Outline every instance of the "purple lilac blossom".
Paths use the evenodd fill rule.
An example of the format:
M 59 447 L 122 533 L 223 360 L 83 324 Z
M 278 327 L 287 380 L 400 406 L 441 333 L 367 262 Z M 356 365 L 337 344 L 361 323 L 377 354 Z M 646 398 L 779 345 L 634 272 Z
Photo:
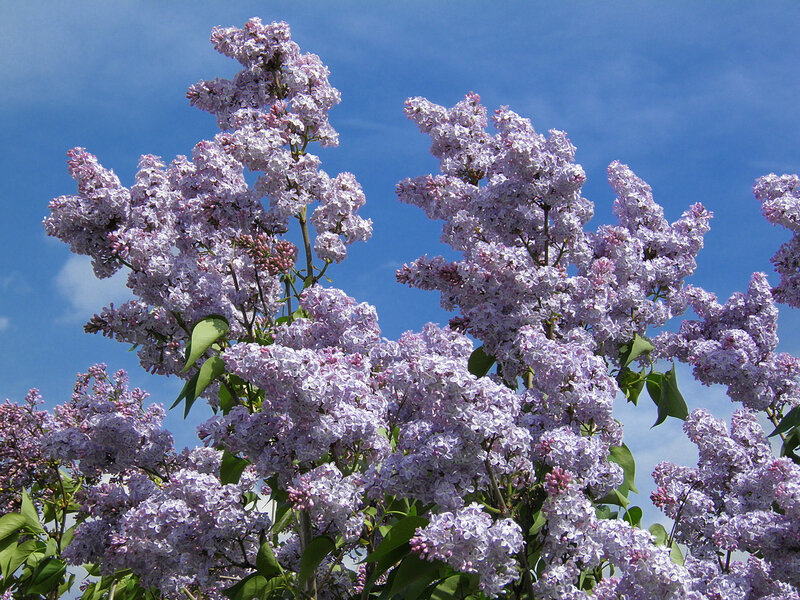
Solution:
M 48 233 L 69 243 L 74 252 L 91 256 L 97 277 L 108 277 L 124 266 L 129 269 L 128 284 L 137 300 L 122 307 L 108 307 L 87 324 L 87 331 L 104 333 L 121 341 L 140 344 L 139 357 L 145 369 L 166 374 L 180 372 L 180 357 L 192 324 L 213 313 L 227 317 L 233 338 L 252 337 L 254 323 L 269 323 L 280 308 L 284 291 L 280 277 L 293 267 L 292 250 L 280 236 L 287 231 L 289 217 L 296 217 L 305 228 L 307 204 L 320 203 L 310 217 L 317 230 L 316 249 L 323 262 L 340 261 L 346 254 L 345 246 L 371 237 L 371 222 L 355 214 L 365 201 L 361 187 L 349 172 L 332 178 L 319 169 L 319 158 L 305 151 L 310 142 L 336 146 L 337 138 L 326 114 L 339 100 L 339 92 L 328 83 L 328 71 L 315 55 L 300 53 L 285 23 L 264 24 L 253 18 L 242 28 L 215 28 L 211 39 L 218 51 L 237 60 L 245 67 L 231 80 L 204 81 L 192 86 L 187 94 L 192 103 L 217 115 L 222 133 L 196 144 L 190 159 L 180 155 L 169 166 L 151 154 L 142 156 L 133 188 L 124 188 L 112 171 L 102 168 L 95 157 L 79 148 L 70 152 L 70 172 L 78 183 L 78 194 L 53 199 L 45 226 Z M 267 240 L 275 260 L 267 260 L 243 240 Z M 247 185 L 245 168 L 261 173 L 254 187 Z M 307 256 L 305 279 L 315 275 L 311 256 Z M 269 200 L 269 211 L 262 204 L 263 195 Z
M 443 308 L 461 312 L 452 323 L 483 341 L 488 352 L 497 357 L 508 382 L 528 371 L 515 336 L 525 327 L 542 328 L 551 339 L 572 338 L 576 329 L 588 330 L 587 348 L 614 358 L 623 344 L 653 325 L 660 325 L 686 307 L 682 295 L 683 278 L 691 274 L 711 215 L 697 204 L 671 225 L 663 218 L 663 210 L 653 201 L 651 189 L 625 166 L 615 162 L 609 168 L 609 180 L 617 195 L 614 207 L 620 226 L 602 228 L 595 234 L 582 231 L 594 212 L 592 203 L 579 195 L 586 174 L 574 161 L 575 149 L 563 132 L 551 131 L 547 138 L 535 132 L 530 123 L 504 107 L 494 113 L 495 136 L 486 132 L 487 117 L 477 95 L 472 93 L 450 110 L 418 97 L 408 100 L 405 113 L 433 140 L 431 151 L 440 161 L 441 174 L 403 180 L 396 188 L 401 200 L 421 207 L 429 217 L 444 220 L 442 240 L 464 256 L 459 262 L 425 256 L 397 271 L 398 280 L 414 287 L 440 291 Z
M 534 585 L 534 591 L 542 598 L 553 599 L 576 598 L 586 599 L 593 598 L 576 586 L 578 576 L 582 571 L 596 568 L 604 560 L 615 566 L 615 576 L 603 579 L 595 591 L 596 597 L 605 599 L 628 598 L 642 600 L 657 598 L 661 600 L 696 599 L 704 598 L 691 590 L 689 574 L 685 568 L 672 562 L 668 549 L 663 546 L 655 546 L 650 533 L 620 520 L 598 520 L 594 506 L 567 472 L 559 471 L 557 478 L 549 478 L 550 493 L 541 510 L 547 521 L 547 531 L 542 550 L 543 569 Z
M 462 334 L 429 324 L 419 334 L 408 332 L 397 342 L 386 342 L 371 355 L 378 370 L 375 380 L 379 392 L 388 402 L 389 431 L 397 426 L 399 433 L 396 450 L 375 471 L 377 490 L 402 497 L 415 498 L 451 509 L 461 507 L 465 493 L 489 488 L 490 468 L 497 474 L 527 480 L 532 470 L 530 459 L 531 436 L 527 430 L 517 424 L 522 408 L 521 397 L 491 378 L 476 379 L 466 368 L 472 344 Z
M 519 525 L 512 519 L 501 519 L 494 521 L 476 502 L 452 512 L 443 512 L 432 516 L 427 527 L 417 529 L 415 537 L 410 540 L 411 550 L 422 558 L 429 560 L 439 559 L 449 564 L 458 571 L 478 574 L 480 578 L 479 586 L 485 595 L 491 598 L 497 597 L 507 585 L 519 578 L 514 556 L 523 548 L 522 532 Z
M 693 559 L 685 564 L 709 591 L 726 589 L 735 584 L 766 590 L 746 597 L 757 598 L 799 587 L 800 545 L 800 468 L 788 458 L 775 458 L 755 415 L 741 409 L 732 416 L 730 433 L 725 424 L 701 409 L 691 412 L 684 427 L 689 439 L 698 446 L 699 459 L 697 468 L 680 467 L 662 462 L 654 471 L 657 489 L 652 496 L 653 502 L 675 521 L 675 539 L 688 547 Z M 733 551 L 751 555 L 747 562 L 731 560 Z M 752 574 L 757 571 L 764 574 L 758 577 Z
M 71 400 L 55 408 L 52 429 L 40 441 L 44 450 L 51 458 L 69 461 L 79 461 L 79 470 L 85 475 L 96 476 L 102 473 L 118 473 L 134 467 L 153 472 L 159 472 L 172 451 L 172 435 L 160 427 L 165 413 L 160 405 L 153 404 L 144 409 L 142 402 L 149 395 L 138 388 L 129 390 L 127 373 L 119 371 L 112 376 L 107 375 L 104 363 L 90 368 L 86 374 L 79 374 Z
M 356 541 L 360 536 L 364 521 L 364 516 L 359 510 L 362 506 L 363 480 L 360 474 L 352 474 L 344 477 L 335 465 L 325 464 L 295 477 L 288 488 L 289 500 L 296 509 L 307 511 L 319 530 L 327 530 L 331 523 L 335 525 L 337 531 L 341 532 L 346 542 Z
M 174 459 L 169 476 L 156 484 L 140 472 L 131 471 L 121 474 L 119 479 L 90 488 L 84 493 L 84 503 L 91 518 L 77 528 L 74 540 L 65 555 L 74 564 L 97 562 L 103 574 L 128 568 L 138 575 L 143 586 L 153 586 L 170 598 L 182 597 L 184 588 L 218 597 L 217 590 L 229 584 L 222 577 L 242 577 L 249 572 L 240 565 L 247 563 L 254 564 L 259 545 L 259 534 L 269 529 L 269 516 L 256 510 L 246 510 L 241 495 L 253 486 L 257 477 L 247 470 L 239 483 L 222 485 L 218 476 L 221 452 L 200 448 L 190 452 L 186 451 Z
M 30 487 L 33 483 L 46 484 L 55 481 L 57 466 L 48 452 L 43 448 L 42 440 L 53 425 L 52 416 L 46 411 L 37 410 L 37 406 L 43 402 L 38 390 L 32 388 L 24 399 L 24 404 L 11 403 L 8 399 L 0 407 L 0 514 L 19 511 L 22 490 Z
M 785 174 L 781 176 L 772 173 L 755 181 L 754 188 L 755 198 L 761 202 L 763 215 L 770 223 L 784 227 L 792 231 L 793 236 L 791 240 L 783 244 L 771 260 L 781 277 L 780 282 L 773 290 L 776 300 L 794 307 L 800 307 L 800 263 L 798 259 L 800 248 L 800 190 L 798 175 Z
M 740 402 L 746 407 L 757 410 L 787 411 L 800 403 L 800 363 L 797 358 L 786 353 L 775 353 L 778 342 L 777 329 L 778 312 L 765 273 L 753 273 L 746 294 L 734 293 L 723 306 L 717 302 L 715 296 L 700 288 L 690 287 L 686 294 L 689 304 L 700 319 L 683 321 L 678 333 L 664 332 L 654 340 L 657 356 L 677 359 L 693 365 L 693 375 L 705 385 L 720 383 L 728 386 L 727 392 L 732 400 Z

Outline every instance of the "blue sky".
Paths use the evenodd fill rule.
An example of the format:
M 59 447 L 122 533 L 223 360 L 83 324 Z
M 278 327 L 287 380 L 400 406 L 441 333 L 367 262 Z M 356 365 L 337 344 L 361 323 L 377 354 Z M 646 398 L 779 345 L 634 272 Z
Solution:
M 133 383 L 151 391 L 155 400 L 170 404 L 181 384 L 142 373 L 127 347 L 82 332 L 82 323 L 107 302 L 126 299 L 124 281 L 94 281 L 84 260 L 73 257 L 63 243 L 45 237 L 41 224 L 51 198 L 76 192 L 64 163 L 67 149 L 83 145 L 130 186 L 139 155 L 152 152 L 170 160 L 216 132 L 214 117 L 190 107 L 184 91 L 199 79 L 233 75 L 238 65 L 213 51 L 207 39 L 213 25 L 240 26 L 252 16 L 289 22 L 301 49 L 320 55 L 343 99 L 330 116 L 340 135 L 340 148 L 320 152 L 326 172 L 352 171 L 364 187 L 368 202 L 362 213 L 374 220 L 374 239 L 351 248 L 351 258 L 330 271 L 336 286 L 377 306 L 385 336 L 392 337 L 430 321 L 447 322 L 436 295 L 402 287 L 394 281 L 394 269 L 424 253 L 439 254 L 439 224 L 427 221 L 420 210 L 398 203 L 393 188 L 399 179 L 437 171 L 426 140 L 402 114 L 404 99 L 417 94 L 449 107 L 471 90 L 479 93 L 490 111 L 502 104 L 531 119 L 537 130 L 567 130 L 588 177 L 583 193 L 596 204 L 595 226 L 610 222 L 613 196 L 605 178 L 605 166 L 617 158 L 650 183 L 671 221 L 693 202 L 702 202 L 716 214 L 693 282 L 725 297 L 745 287 L 752 271 L 765 270 L 777 282 L 768 259 L 789 235 L 764 222 L 752 193 L 753 180 L 762 174 L 800 171 L 797 134 L 800 129 L 800 43 L 796 34 L 800 5 L 793 2 L 747 3 L 741 2 L 412 2 L 188 2 L 49 2 L 0 0 L 0 120 L 3 217 L 0 223 L 0 398 L 21 399 L 29 387 L 39 387 L 51 405 L 68 399 L 75 373 L 98 361 L 131 371 Z M 656 408 L 644 401 L 637 411 L 621 411 L 633 443 L 641 446 L 641 476 L 657 458 L 692 458 L 675 423 L 647 433 Z M 685 377 L 680 382 L 691 408 L 711 404 L 722 417 L 732 412 L 720 389 L 703 389 Z M 782 310 L 782 350 L 800 353 L 797 313 Z M 168 420 L 181 443 L 191 443 L 193 428 L 176 414 Z

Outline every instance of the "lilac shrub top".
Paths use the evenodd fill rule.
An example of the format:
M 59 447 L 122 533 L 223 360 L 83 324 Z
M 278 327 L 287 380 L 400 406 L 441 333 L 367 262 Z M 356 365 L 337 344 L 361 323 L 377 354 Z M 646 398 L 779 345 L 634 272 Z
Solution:
M 130 572 L 139 586 L 169 597 L 295 598 L 488 597 L 555 599 L 798 599 L 798 497 L 798 362 L 777 350 L 777 299 L 794 304 L 797 242 L 786 244 L 774 261 L 784 280 L 772 291 L 764 274 L 754 274 L 748 290 L 721 305 L 706 291 L 686 285 L 712 216 L 698 203 L 669 224 L 650 187 L 619 161 L 608 166 L 617 223 L 588 230 L 594 205 L 580 194 L 586 176 L 564 131 L 539 135 L 529 121 L 503 106 L 489 118 L 476 93 L 448 109 L 418 97 L 407 100 L 405 114 L 430 136 L 440 172 L 399 182 L 398 196 L 443 223 L 442 238 L 460 257 L 453 261 L 425 255 L 398 271 L 399 282 L 439 292 L 444 308 L 459 311 L 446 328 L 431 324 L 393 340 L 382 339 L 375 308 L 320 284 L 330 265 L 346 258 L 348 245 L 371 237 L 371 222 L 357 215 L 366 198 L 353 174 L 326 175 L 311 148 L 339 143 L 327 112 L 341 100 L 318 56 L 301 53 L 286 24 L 251 20 L 242 28 L 215 28 L 214 47 L 243 66 L 231 80 L 200 81 L 186 93 L 192 104 L 215 115 L 222 132 L 169 163 L 145 155 L 130 189 L 83 148 L 69 152 L 69 166 L 79 193 L 52 200 L 45 230 L 91 258 L 98 278 L 126 269 L 135 301 L 96 314 L 85 329 L 138 345 L 143 368 L 188 380 L 177 402 L 206 398 L 215 413 L 197 431 L 205 446 L 177 453 L 161 423 L 163 409 L 141 405 L 146 395 L 100 365 L 79 378 L 73 398 L 50 415 L 9 405 L 0 408 L 0 419 L 27 432 L 18 438 L 0 438 L 2 466 L 26 450 L 25 468 L 0 477 L 0 502 L 15 508 L 13 490 L 45 476 L 48 455 L 72 461 L 84 484 L 79 522 L 64 555 L 75 564 L 90 562 L 112 580 Z M 641 528 L 641 509 L 630 505 L 635 468 L 612 404 L 623 395 L 635 403 L 645 388 L 658 406 L 659 423 L 668 416 L 686 419 L 686 432 L 701 452 L 697 468 L 659 464 L 653 501 L 676 523 L 673 531 Z M 703 411 L 688 413 L 673 371 L 656 372 L 655 357 L 688 361 L 702 384 L 725 384 L 732 399 L 743 404 L 730 429 Z M 755 187 L 768 219 L 798 231 L 796 178 L 768 176 Z M 754 412 L 763 410 L 782 436 L 784 457 L 774 457 Z M 646 335 L 690 307 L 699 317 L 651 340 Z

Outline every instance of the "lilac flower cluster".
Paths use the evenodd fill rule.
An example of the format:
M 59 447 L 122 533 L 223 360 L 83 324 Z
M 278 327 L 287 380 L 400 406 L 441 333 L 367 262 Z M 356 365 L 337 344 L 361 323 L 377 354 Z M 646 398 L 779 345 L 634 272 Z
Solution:
M 735 293 L 723 306 L 716 302 L 716 296 L 693 286 L 686 294 L 690 305 L 700 319 L 684 321 L 678 333 L 664 332 L 656 338 L 657 355 L 664 357 L 673 357 L 693 365 L 694 376 L 704 384 L 720 383 L 728 386 L 728 395 L 748 408 L 779 412 L 800 404 L 800 363 L 797 358 L 788 354 L 775 352 L 778 343 L 777 328 L 778 312 L 765 274 L 755 272 L 751 279 L 746 294 Z
M 317 231 L 315 250 L 321 260 L 340 262 L 346 255 L 345 245 L 371 237 L 372 223 L 354 214 L 365 202 L 361 188 L 351 173 L 343 173 L 332 179 L 319 169 L 319 158 L 306 152 L 307 143 L 317 141 L 323 146 L 338 146 L 338 135 L 328 121 L 327 112 L 340 101 L 340 93 L 329 84 L 327 69 L 315 54 L 300 54 L 300 48 L 290 38 L 289 26 L 285 23 L 263 24 L 255 17 L 242 28 L 214 28 L 211 38 L 217 51 L 240 62 L 244 68 L 231 80 L 203 81 L 191 87 L 187 94 L 193 104 L 216 115 L 221 128 L 230 132 L 219 137 L 249 170 L 261 172 L 255 190 L 270 198 L 270 214 L 278 220 L 303 213 L 315 199 L 321 203 L 310 218 Z
M 336 465 L 324 464 L 295 478 L 287 489 L 290 501 L 296 509 L 308 511 L 309 515 L 314 519 L 319 530 L 326 530 L 328 525 L 333 521 L 337 530 L 343 533 L 344 539 L 348 542 L 356 541 L 360 536 L 364 521 L 364 515 L 358 511 L 362 506 L 363 482 L 359 473 L 343 477 Z
M 220 598 L 219 589 L 227 586 L 220 577 L 240 577 L 247 573 L 246 565 L 255 564 L 259 535 L 269 529 L 270 521 L 265 513 L 244 508 L 241 495 L 255 483 L 255 475 L 246 472 L 239 484 L 221 484 L 218 476 L 221 452 L 201 448 L 175 456 L 169 477 L 155 482 L 139 471 L 126 471 L 116 480 L 90 488 L 83 499 L 91 519 L 79 526 L 65 556 L 75 564 L 98 563 L 102 572 L 109 573 L 128 568 L 138 575 L 143 586 L 157 588 L 168 598 L 182 597 L 184 588 Z
M 153 155 L 142 156 L 133 188 L 124 188 L 113 172 L 102 167 L 95 157 L 79 147 L 70 153 L 70 171 L 78 184 L 78 194 L 53 199 L 45 226 L 47 233 L 68 242 L 75 253 L 91 255 L 96 276 L 106 278 L 124 266 L 129 269 L 128 284 L 138 300 L 118 308 L 111 306 L 92 319 L 85 329 L 140 345 L 139 358 L 145 369 L 168 374 L 180 371 L 179 357 L 192 324 L 213 313 L 225 316 L 230 324 L 233 338 L 253 337 L 253 324 L 265 320 L 268 324 L 282 306 L 282 278 L 290 276 L 295 262 L 293 244 L 278 237 L 286 232 L 290 217 L 296 217 L 301 225 L 306 253 L 305 280 L 316 278 L 307 224 L 310 219 L 318 232 L 314 246 L 323 263 L 340 262 L 346 254 L 345 245 L 371 237 L 371 222 L 355 214 L 364 203 L 363 192 L 352 174 L 344 173 L 332 179 L 319 168 L 320 160 L 306 151 L 309 142 L 336 146 L 337 138 L 326 114 L 339 100 L 339 93 L 328 83 L 328 72 L 317 56 L 300 53 L 285 23 L 264 24 L 254 18 L 242 28 L 216 28 L 211 36 L 216 48 L 245 66 L 232 80 L 202 81 L 187 92 L 192 103 L 216 115 L 224 131 L 211 140 L 197 143 L 190 159 L 179 155 L 169 166 Z M 254 188 L 249 186 L 244 175 L 245 168 L 261 173 Z M 320 203 L 308 219 L 305 209 L 314 202 Z M 267 196 L 271 209 L 262 207 L 261 196 Z
M 380 395 L 385 398 L 388 405 L 389 431 L 397 426 L 399 433 L 395 450 L 376 471 L 380 490 L 403 497 L 415 498 L 451 509 L 463 505 L 465 494 L 490 487 L 490 469 L 497 476 L 508 476 L 528 480 L 532 467 L 530 460 L 531 434 L 518 424 L 522 407 L 521 397 L 490 378 L 476 379 L 465 367 L 472 346 L 464 335 L 428 324 L 420 334 L 406 333 L 396 342 L 386 342 L 372 354 L 378 371 L 375 380 Z
M 520 527 L 513 519 L 502 519 L 495 521 L 475 502 L 454 512 L 443 512 L 433 516 L 426 527 L 417 529 L 416 535 L 410 541 L 411 549 L 422 558 L 429 560 L 440 559 L 450 564 L 458 571 L 476 573 L 480 575 L 480 587 L 486 596 L 493 598 L 502 592 L 505 586 L 519 578 L 514 557 L 523 547 L 523 539 Z
M 682 467 L 669 463 L 660 463 L 653 474 L 658 487 L 652 498 L 654 503 L 675 521 L 675 539 L 689 548 L 694 559 L 686 565 L 709 596 L 713 597 L 712 591 L 728 589 L 743 584 L 753 588 L 748 598 L 770 597 L 778 593 L 780 597 L 797 597 L 800 569 L 800 468 L 788 458 L 775 458 L 755 415 L 742 409 L 734 414 L 729 432 L 724 423 L 700 408 L 691 413 L 684 427 L 689 439 L 698 447 L 699 459 L 697 468 Z M 732 552 L 749 552 L 748 563 L 731 562 Z
M 33 388 L 26 396 L 23 404 L 10 403 L 7 399 L 0 407 L 0 515 L 19 510 L 22 490 L 29 487 L 35 482 L 46 483 L 55 479 L 54 464 L 50 456 L 42 447 L 42 438 L 52 426 L 52 416 L 46 411 L 42 411 L 35 408 L 43 402 L 38 390 Z
M 407 179 L 396 187 L 400 200 L 422 207 L 429 217 L 444 220 L 442 240 L 464 256 L 460 261 L 423 257 L 398 271 L 398 280 L 415 287 L 440 291 L 443 308 L 461 310 L 453 324 L 481 339 L 501 363 L 504 376 L 510 380 L 528 371 L 515 338 L 525 326 L 544 330 L 550 339 L 572 338 L 577 330 L 589 330 L 591 337 L 580 334 L 589 348 L 615 358 L 620 345 L 683 310 L 682 281 L 692 273 L 710 215 L 699 205 L 691 207 L 674 225 L 666 222 L 661 208 L 653 201 L 651 189 L 625 166 L 615 162 L 609 168 L 609 180 L 618 197 L 614 205 L 620 226 L 600 228 L 596 234 L 582 231 L 594 212 L 591 202 L 579 195 L 586 174 L 574 161 L 575 150 L 563 132 L 551 131 L 547 138 L 536 133 L 529 122 L 503 107 L 494 114 L 495 136 L 488 135 L 486 112 L 473 93 L 450 110 L 416 97 L 407 102 L 406 114 L 433 138 L 432 152 L 440 161 L 441 175 Z M 569 276 L 569 265 L 575 266 L 578 274 Z
M 262 233 L 255 237 L 248 235 L 241 235 L 237 238 L 237 242 L 246 248 L 247 252 L 257 267 L 273 276 L 283 273 L 288 273 L 294 265 L 297 255 L 297 247 L 287 240 L 276 240 Z
M 102 364 L 91 367 L 86 374 L 79 374 L 71 401 L 56 407 L 51 429 L 41 440 L 42 450 L 52 457 L 67 461 L 79 461 L 80 472 L 89 476 L 96 476 L 102 473 L 118 473 L 134 467 L 158 473 L 163 467 L 165 458 L 172 450 L 172 435 L 160 427 L 165 412 L 161 406 L 153 404 L 145 409 L 141 403 L 148 395 L 138 388 L 129 391 L 127 374 L 121 370 L 110 377 L 106 372 L 106 366 Z
M 378 459 L 388 451 L 388 442 L 380 431 L 386 424 L 386 400 L 373 392 L 371 381 L 371 363 L 368 356 L 358 351 L 375 342 L 379 331 L 374 309 L 365 305 L 358 306 L 338 290 L 312 288 L 302 297 L 308 300 L 307 310 L 320 318 L 315 322 L 301 318 L 285 329 L 272 345 L 240 343 L 225 351 L 223 357 L 228 370 L 263 390 L 264 398 L 260 411 L 251 413 L 245 405 L 236 406 L 227 415 L 213 419 L 203 426 L 201 434 L 217 446 L 245 455 L 265 478 L 278 472 L 286 483 L 295 476 L 295 460 L 307 467 L 332 452 L 335 460 L 349 458 L 357 451 L 365 458 Z M 342 341 L 330 339 L 334 333 L 342 333 Z M 352 351 L 347 353 L 348 341 Z
M 545 538 L 541 556 L 541 573 L 533 586 L 538 597 L 551 599 L 574 598 L 587 598 L 685 599 L 700 600 L 701 596 L 691 591 L 689 574 L 684 568 L 672 562 L 667 548 L 654 546 L 650 533 L 618 520 L 598 520 L 594 506 L 567 472 L 554 470 L 558 477 L 549 477 L 550 493 L 541 511 L 547 519 L 548 534 Z M 580 572 L 600 567 L 605 562 L 611 563 L 620 575 L 603 578 L 591 596 L 576 586 Z
M 797 257 L 800 253 L 800 187 L 800 178 L 796 175 L 777 175 L 773 173 L 756 180 L 754 187 L 755 197 L 762 203 L 762 214 L 771 224 L 783 226 L 793 232 L 792 240 L 783 244 L 771 260 L 781 277 L 780 283 L 774 290 L 775 299 L 794 307 L 800 307 L 800 262 Z

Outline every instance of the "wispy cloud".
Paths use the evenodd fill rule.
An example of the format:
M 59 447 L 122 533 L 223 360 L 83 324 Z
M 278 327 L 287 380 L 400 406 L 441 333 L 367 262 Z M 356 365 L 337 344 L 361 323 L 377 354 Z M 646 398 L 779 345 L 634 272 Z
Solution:
M 85 320 L 105 306 L 111 303 L 122 303 L 132 298 L 131 292 L 126 286 L 126 274 L 119 272 L 110 278 L 101 280 L 96 278 L 93 273 L 90 258 L 83 256 L 71 256 L 60 270 L 55 281 L 58 291 L 68 303 L 68 307 L 62 319 L 70 322 Z
M 0 332 L 7 330 L 10 324 L 10 321 L 8 317 L 0 316 Z

